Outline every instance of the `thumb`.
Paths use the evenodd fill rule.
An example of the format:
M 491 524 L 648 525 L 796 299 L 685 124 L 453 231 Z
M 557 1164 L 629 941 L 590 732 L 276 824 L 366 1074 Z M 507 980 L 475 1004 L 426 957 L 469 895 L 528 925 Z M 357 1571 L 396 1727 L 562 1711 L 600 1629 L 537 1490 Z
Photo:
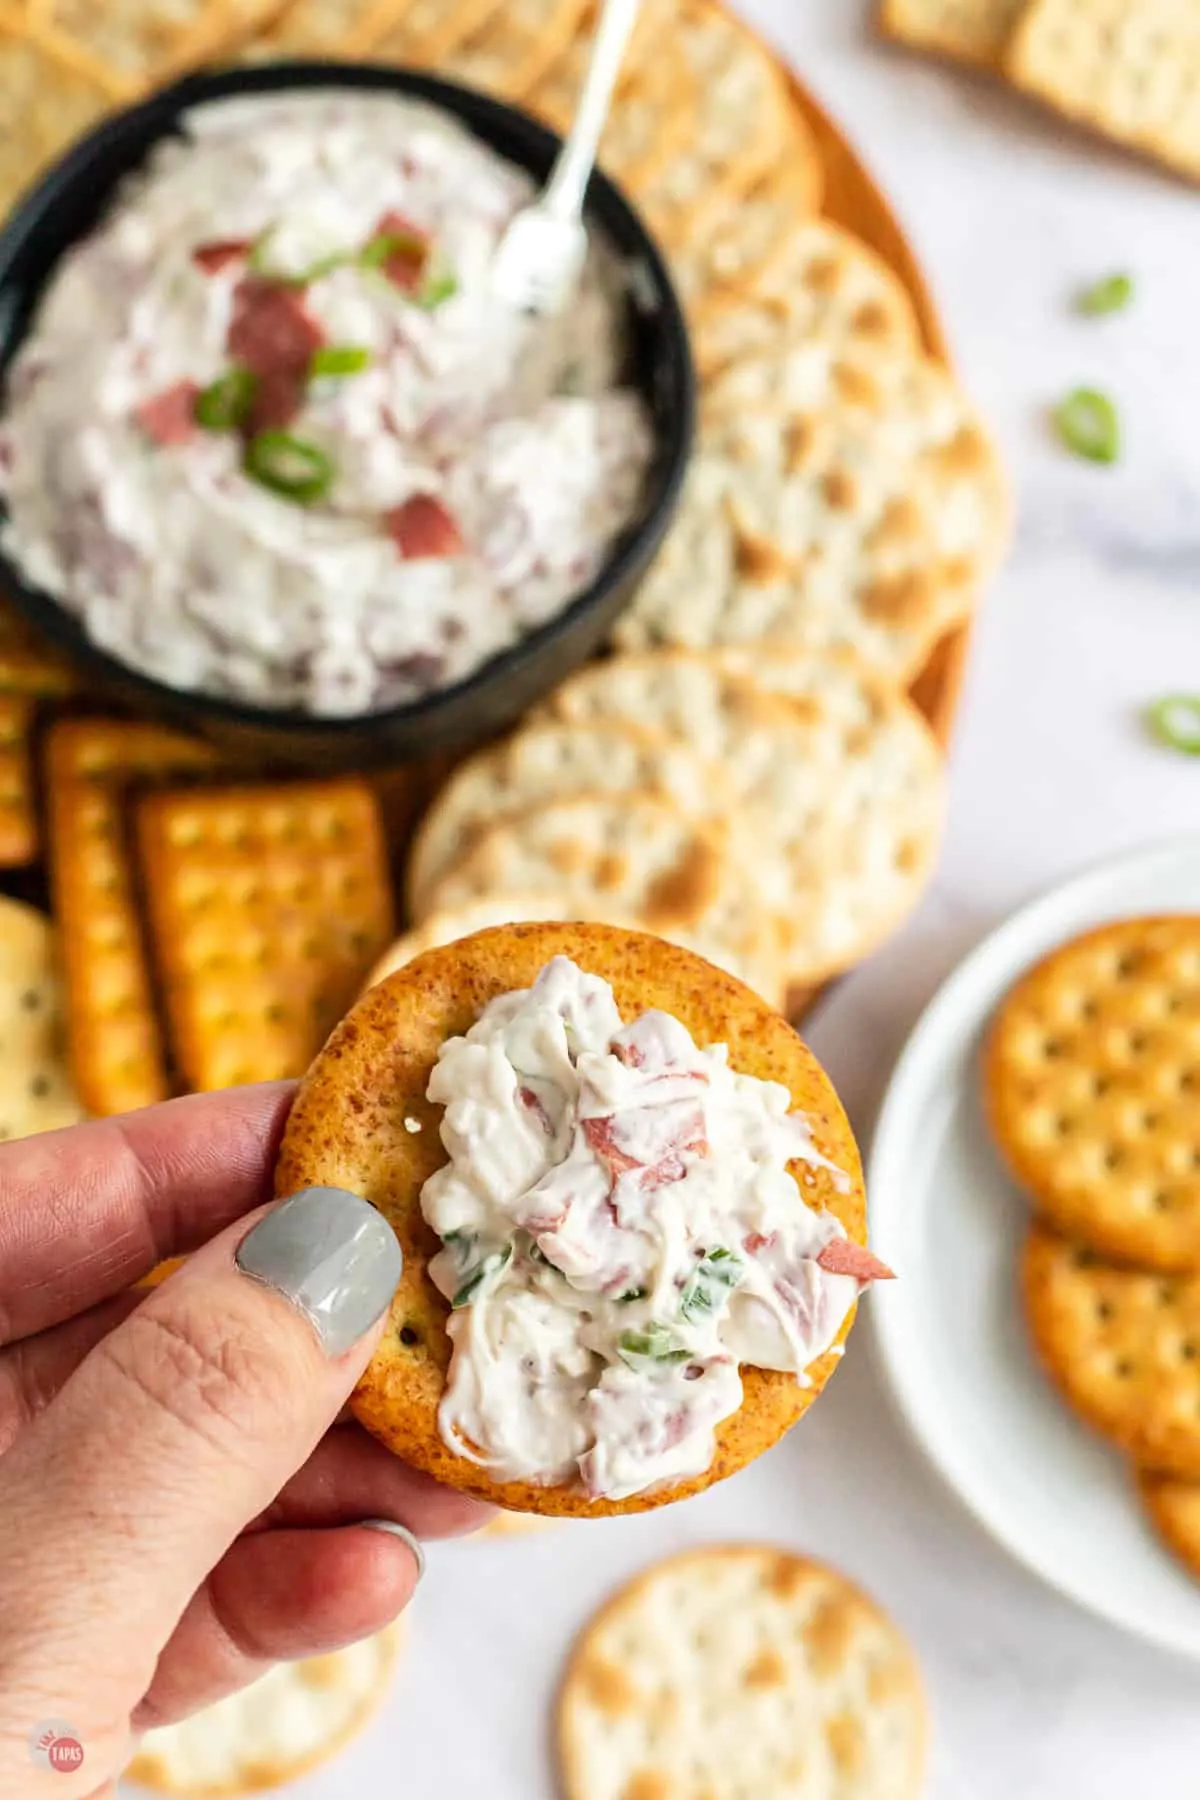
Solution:
M 268 1505 L 330 1427 L 367 1362 L 401 1273 L 401 1250 L 388 1223 L 367 1202 L 338 1188 L 312 1188 L 231 1228 L 197 1253 L 92 1351 L 5 1460 L 0 1507 L 0 1543 L 18 1550 L 0 1569 L 0 1692 L 7 1674 L 48 1712 L 75 1709 L 101 1685 L 105 1716 L 87 1722 L 102 1733 L 118 1711 L 129 1712 L 149 1686 L 157 1657 L 197 1589 L 246 1524 Z

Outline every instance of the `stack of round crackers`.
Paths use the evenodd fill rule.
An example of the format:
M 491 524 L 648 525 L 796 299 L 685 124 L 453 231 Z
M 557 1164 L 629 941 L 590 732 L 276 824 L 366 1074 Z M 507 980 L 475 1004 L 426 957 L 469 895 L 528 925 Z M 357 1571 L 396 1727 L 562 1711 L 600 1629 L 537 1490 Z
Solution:
M 1143 1504 L 1164 1540 L 1184 1564 L 1200 1578 L 1200 915 L 1135 919 L 1104 925 L 1057 949 L 1028 972 L 1000 1005 L 985 1052 L 985 1103 L 995 1144 L 1036 1210 L 1021 1269 L 1025 1308 L 1039 1359 L 1072 1410 L 1130 1458 Z

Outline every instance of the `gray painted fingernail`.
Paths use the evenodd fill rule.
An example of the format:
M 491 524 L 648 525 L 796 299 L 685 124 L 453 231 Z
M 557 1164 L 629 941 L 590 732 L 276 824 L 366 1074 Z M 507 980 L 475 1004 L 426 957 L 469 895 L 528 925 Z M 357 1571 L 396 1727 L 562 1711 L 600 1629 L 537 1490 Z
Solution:
M 418 1582 L 424 1574 L 426 1564 L 423 1547 L 418 1539 L 404 1526 L 394 1521 L 382 1519 L 368 1519 L 360 1521 L 363 1527 L 392 1535 L 403 1541 L 409 1548 L 416 1562 Z
M 334 1358 L 351 1348 L 387 1310 L 400 1278 L 404 1260 L 396 1236 L 382 1215 L 360 1196 L 336 1187 L 311 1187 L 296 1193 L 259 1221 L 241 1242 L 235 1258 L 239 1270 L 282 1295 L 310 1320 L 326 1353 Z

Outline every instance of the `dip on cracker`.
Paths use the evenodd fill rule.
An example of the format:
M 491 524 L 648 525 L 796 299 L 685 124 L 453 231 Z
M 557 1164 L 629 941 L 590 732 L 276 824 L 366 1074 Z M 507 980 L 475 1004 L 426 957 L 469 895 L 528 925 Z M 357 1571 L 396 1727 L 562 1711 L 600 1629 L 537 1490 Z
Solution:
M 798 1037 L 758 996 L 689 952 L 638 933 L 599 926 L 505 926 L 421 955 L 364 995 L 310 1071 L 289 1124 L 276 1181 L 280 1193 L 323 1181 L 354 1188 L 382 1207 L 402 1240 L 406 1269 L 386 1336 L 354 1399 L 357 1415 L 399 1453 L 452 1484 L 520 1510 L 571 1512 L 632 1510 L 692 1492 L 747 1462 L 793 1423 L 830 1373 L 862 1288 L 890 1272 L 865 1249 L 858 1154 L 831 1088 Z
M 1 541 L 29 577 L 78 615 L 93 641 L 128 664 L 172 686 L 331 717 L 402 704 L 452 683 L 563 609 L 594 577 L 613 543 L 636 519 L 652 445 L 644 402 L 621 383 L 626 315 L 622 274 L 611 251 L 593 241 L 576 303 L 555 327 L 505 310 L 490 292 L 490 260 L 510 218 L 534 194 L 531 180 L 443 113 L 413 100 L 332 88 L 211 102 L 185 115 L 182 135 L 160 146 L 96 230 L 64 259 L 13 365 L 0 426 L 0 495 L 9 509 Z

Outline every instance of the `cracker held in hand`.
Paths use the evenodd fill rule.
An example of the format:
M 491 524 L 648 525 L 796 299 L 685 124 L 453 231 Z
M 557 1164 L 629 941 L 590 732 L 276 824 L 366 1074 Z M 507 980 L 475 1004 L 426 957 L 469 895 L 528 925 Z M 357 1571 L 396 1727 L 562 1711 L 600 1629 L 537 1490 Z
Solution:
M 1023 11 L 1008 47 L 1004 67 L 1010 79 L 1072 119 L 1152 157 L 1194 180 L 1200 180 L 1200 11 L 1192 0 L 1034 0 Z
M 333 1757 L 362 1729 L 386 1695 L 398 1656 L 402 1627 L 396 1623 L 375 1636 L 332 1653 L 279 1664 L 245 1688 L 179 1722 L 147 1731 L 124 1778 L 129 1781 L 181 1800 L 222 1800 L 288 1784 Z
M 1141 1501 L 1152 1524 L 1166 1545 L 1189 1572 L 1200 1579 L 1200 1482 L 1144 1471 L 1139 1476 L 1139 1490 Z
M 62 999 L 55 935 L 49 920 L 32 908 L 8 899 L 0 899 L 0 1140 L 7 1141 L 78 1122 L 84 1115 L 67 1063 Z
M 927 1731 L 926 1707 L 915 1657 L 893 1622 L 836 1570 L 768 1545 L 733 1545 L 690 1550 L 653 1566 L 620 1591 L 592 1620 L 575 1647 L 560 1694 L 557 1725 L 558 1751 L 566 1800 L 796 1800 L 915 1800 L 922 1787 Z
M 288 1124 L 275 1177 L 278 1194 L 327 1183 L 368 1197 L 392 1223 L 404 1251 L 404 1272 L 382 1341 L 351 1402 L 356 1416 L 404 1460 L 454 1487 L 518 1511 L 589 1516 L 644 1510 L 701 1490 L 745 1465 L 796 1423 L 833 1371 L 863 1283 L 886 1272 L 866 1250 L 860 1162 L 846 1120 L 825 1076 L 797 1035 L 752 992 L 688 952 L 644 935 L 595 925 L 523 924 L 486 932 L 425 954 L 363 995 L 306 1076 Z M 770 1095 L 750 1085 L 739 1090 L 761 1136 L 761 1174 L 752 1177 L 740 1160 L 741 1129 L 722 1059 L 699 1051 L 724 1043 L 730 1070 L 783 1086 Z M 463 1109 L 462 1081 L 478 1096 Z
M 997 64 L 1014 25 L 1028 0 L 882 0 L 879 23 L 886 34 L 909 45 L 991 67 Z
M 1011 1172 L 1049 1224 L 1105 1255 L 1158 1270 L 1200 1271 L 1200 915 L 1129 920 L 1099 927 L 1054 951 L 1026 974 L 1000 1005 L 985 1049 L 985 1102 L 994 1139 Z
M 1191 1479 L 1200 1479 L 1200 1277 L 1162 1276 L 1106 1264 L 1077 1245 L 1038 1225 L 1030 1235 L 1021 1272 L 1026 1312 L 1041 1361 L 1074 1411 L 1143 1466 Z

